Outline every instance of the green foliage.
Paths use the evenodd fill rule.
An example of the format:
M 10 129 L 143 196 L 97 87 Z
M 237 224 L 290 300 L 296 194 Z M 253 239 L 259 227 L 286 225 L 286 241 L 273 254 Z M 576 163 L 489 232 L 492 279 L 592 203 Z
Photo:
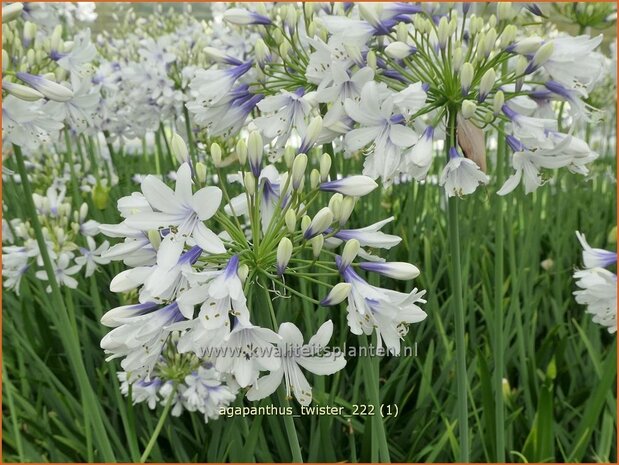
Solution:
M 585 231 L 591 243 L 603 247 L 615 222 L 616 201 L 614 180 L 606 174 L 614 169 L 613 159 L 601 159 L 596 162 L 589 180 L 565 172 L 533 195 L 525 196 L 520 190 L 498 202 L 492 200 L 493 185 L 460 202 L 460 234 L 466 315 L 470 446 L 472 462 L 496 460 L 492 340 L 496 241 L 494 220 L 497 208 L 503 208 L 505 272 L 503 276 L 505 441 L 507 461 L 616 461 L 616 340 L 595 324 L 573 300 L 572 270 L 580 263 L 580 250 L 573 231 Z M 301 416 L 285 420 L 294 422 L 304 460 L 316 461 L 368 461 L 385 460 L 413 462 L 453 461 L 458 455 L 454 328 L 448 275 L 450 271 L 444 196 L 438 187 L 430 182 L 423 184 L 403 184 L 372 193 L 353 219 L 355 226 L 368 224 L 393 214 L 397 217 L 392 230 L 403 237 L 403 243 L 388 259 L 415 262 L 423 272 L 414 285 L 427 289 L 427 320 L 412 328 L 406 343 L 417 348 L 417 356 L 376 359 L 349 358 L 347 368 L 333 377 L 313 379 L 315 404 L 344 407 L 347 413 L 375 398 L 383 405 L 397 406 L 398 415 L 381 418 L 376 410 L 374 416 Z M 98 321 L 104 311 L 121 303 L 108 289 L 111 278 L 121 269 L 117 263 L 100 269 L 92 278 L 81 278 L 77 291 L 62 293 L 68 320 L 59 317 L 62 310 L 52 303 L 43 283 L 28 273 L 19 296 L 5 291 L 3 311 L 3 440 L 4 462 L 102 461 L 108 459 L 102 446 L 108 444 L 117 461 L 139 461 L 164 408 L 152 412 L 144 405 L 131 406 L 119 392 L 115 362 L 106 363 L 98 342 L 105 331 Z M 148 460 L 156 461 L 290 461 L 292 457 L 283 416 L 222 418 L 205 424 L 199 415 L 185 414 L 167 419 Z M 347 333 L 345 307 L 313 308 L 310 303 L 273 296 L 274 309 L 280 321 L 293 321 L 314 329 L 329 317 L 337 322 L 334 340 L 339 345 L 357 346 L 358 340 Z M 111 189 L 105 209 L 92 209 L 99 221 L 116 222 L 115 200 L 135 189 L 130 174 L 149 171 L 156 155 L 147 152 L 141 157 L 123 157 L 119 184 Z M 96 405 L 83 398 L 85 380 L 75 374 L 66 347 L 70 330 L 76 334 L 88 382 L 95 395 Z M 3 193 L 9 217 L 26 217 L 19 185 L 5 184 Z M 319 300 L 326 292 L 325 283 L 304 284 L 300 291 Z M 162 173 L 173 168 L 171 156 L 160 157 Z M 358 172 L 358 160 L 342 166 L 345 172 Z M 94 431 L 95 418 L 102 422 L 104 437 Z M 547 271 L 539 264 L 550 257 L 554 265 Z M 383 420 L 386 438 L 375 425 Z M 277 404 L 277 400 L 266 399 L 260 405 Z M 94 200 L 80 193 L 92 208 Z

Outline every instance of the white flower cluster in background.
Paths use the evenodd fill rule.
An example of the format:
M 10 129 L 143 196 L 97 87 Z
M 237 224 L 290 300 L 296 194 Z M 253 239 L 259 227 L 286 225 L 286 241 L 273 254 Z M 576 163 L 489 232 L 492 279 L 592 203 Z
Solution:
M 577 302 L 587 307 L 587 313 L 591 314 L 594 322 L 603 326 L 611 333 L 617 333 L 617 274 L 606 269 L 617 264 L 617 253 L 597 248 L 592 248 L 586 240 L 585 235 L 578 232 L 576 234 L 583 249 L 583 257 L 584 269 L 574 271 L 574 278 L 579 289 L 573 293 Z
M 49 187 L 44 195 L 32 194 L 40 221 L 43 226 L 43 232 L 49 255 L 52 260 L 57 284 L 73 289 L 77 288 L 78 282 L 75 278 L 78 273 L 83 273 L 87 277 L 92 276 L 98 266 L 109 263 L 109 259 L 101 256 L 109 247 L 109 241 L 97 242 L 94 237 L 99 233 L 99 223 L 88 218 L 88 206 L 85 202 L 77 209 L 73 208 L 70 197 L 66 196 L 67 186 L 61 182 Z M 35 234 L 29 222 L 16 218 L 9 221 L 3 219 L 2 225 L 3 249 L 2 247 L 3 265 L 2 273 L 4 287 L 13 290 L 19 295 L 20 285 L 23 276 L 30 268 L 34 268 L 36 277 L 45 282 L 48 278 L 43 266 L 40 250 L 35 239 Z

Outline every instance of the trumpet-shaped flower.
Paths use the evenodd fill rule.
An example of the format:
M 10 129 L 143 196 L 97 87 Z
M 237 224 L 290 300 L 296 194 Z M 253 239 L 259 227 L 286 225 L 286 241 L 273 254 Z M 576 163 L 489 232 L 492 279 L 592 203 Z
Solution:
M 146 231 L 156 228 L 165 228 L 169 230 L 162 241 L 158 251 L 157 258 L 159 265 L 165 267 L 170 267 L 176 264 L 183 250 L 186 240 L 190 237 L 205 251 L 211 253 L 224 253 L 225 249 L 222 240 L 203 223 L 215 214 L 220 204 L 222 196 L 222 191 L 218 187 L 209 186 L 192 193 L 191 169 L 188 163 L 184 163 L 178 170 L 176 178 L 176 188 L 174 192 L 159 179 L 153 176 L 147 176 L 142 183 L 142 191 L 154 212 L 143 212 L 130 215 L 125 221 L 127 225 L 135 229 Z
M 379 345 L 383 343 L 392 354 L 396 355 L 400 354 L 400 340 L 407 333 L 409 324 L 423 321 L 427 315 L 417 304 L 426 302 L 422 298 L 426 291 L 418 292 L 416 288 L 408 294 L 389 290 L 370 285 L 353 270 L 352 266 L 346 266 L 339 269 L 341 275 L 345 282 L 350 283 L 351 287 L 348 299 L 348 323 L 352 333 L 369 335 L 376 331 Z M 337 260 L 339 266 L 341 261 L 338 255 Z
M 489 177 L 481 171 L 479 167 L 474 161 L 464 157 L 453 147 L 450 150 L 450 159 L 443 170 L 440 177 L 439 184 L 445 187 L 445 191 L 449 197 L 456 196 L 461 196 L 471 194 L 476 190 L 478 186 L 489 182 Z
M 362 126 L 347 133 L 344 140 L 348 150 L 356 151 L 372 143 L 372 151 L 366 156 L 363 173 L 372 177 L 381 177 L 384 182 L 390 182 L 398 170 L 402 161 L 402 151 L 416 143 L 418 138 L 416 133 L 404 124 L 404 117 L 395 110 L 394 96 L 384 84 L 380 85 L 372 80 L 364 86 L 361 93 L 361 100 L 357 102 L 350 99 L 346 100 L 345 107 L 347 114 Z
M 255 326 L 250 323 L 243 323 L 237 320 L 233 329 L 223 340 L 220 353 L 215 362 L 215 367 L 219 371 L 233 374 L 240 387 L 246 387 L 254 384 L 258 377 L 260 371 L 274 371 L 280 368 L 281 362 L 276 356 L 274 344 L 280 341 L 281 337 L 269 329 Z
M 321 356 L 321 353 L 329 342 L 333 332 L 333 323 L 329 320 L 322 325 L 306 345 L 303 344 L 303 336 L 300 330 L 292 323 L 281 323 L 278 333 L 281 339 L 278 343 L 278 353 L 281 363 L 279 368 L 258 379 L 247 393 L 247 399 L 252 400 L 262 399 L 274 393 L 284 379 L 287 393 L 289 397 L 293 395 L 301 405 L 308 406 L 312 401 L 312 388 L 302 371 L 301 367 L 316 375 L 331 375 L 342 369 L 346 364 L 343 354 Z

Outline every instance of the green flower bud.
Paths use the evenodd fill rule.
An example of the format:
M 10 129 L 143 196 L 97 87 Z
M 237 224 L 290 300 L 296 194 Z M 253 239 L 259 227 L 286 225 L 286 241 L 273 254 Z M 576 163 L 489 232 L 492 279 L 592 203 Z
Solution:
M 321 178 L 320 173 L 317 169 L 313 169 L 310 174 L 310 183 L 311 189 L 315 189 L 318 185 L 320 182 Z
M 332 162 L 330 155 L 326 153 L 323 153 L 320 160 L 320 173 L 321 181 L 325 182 L 326 181 L 328 180 Z
M 245 165 L 247 159 L 248 151 L 247 146 L 244 140 L 240 139 L 237 143 L 235 149 L 237 157 L 241 166 Z
M 292 185 L 294 190 L 298 190 L 301 188 L 304 177 L 306 167 L 308 162 L 307 155 L 301 153 L 295 157 L 294 162 L 292 168 L 292 179 L 291 177 Z
M 210 152 L 213 163 L 215 167 L 219 167 L 221 165 L 222 161 L 222 151 L 220 146 L 216 143 L 212 143 L 210 148 Z
M 296 226 L 296 214 L 294 210 L 290 209 L 286 212 L 284 219 L 285 217 L 285 222 L 287 229 L 291 234 L 295 232 Z
M 503 106 L 505 100 L 504 99 L 504 95 L 503 91 L 499 90 L 494 96 L 493 101 L 493 113 L 495 116 L 499 115 Z
M 352 239 L 347 241 L 343 249 L 341 257 L 342 257 L 342 267 L 344 268 L 348 266 L 353 262 L 356 257 L 358 253 L 360 248 L 360 242 L 356 239 Z
M 177 160 L 181 164 L 187 162 L 189 159 L 189 155 L 187 147 L 182 137 L 178 133 L 174 132 L 170 140 L 170 150 L 172 154 Z
M 317 259 L 319 257 L 323 247 L 324 243 L 324 236 L 321 234 L 312 238 L 310 241 L 312 249 L 313 257 Z
M 196 165 L 195 170 L 196 168 L 196 174 L 197 178 L 200 183 L 206 183 L 207 168 L 205 164 L 201 162 L 197 162 Z
M 477 106 L 473 101 L 469 100 L 465 100 L 462 102 L 462 106 L 461 113 L 464 118 L 467 119 L 471 118 L 475 113 L 477 109 Z
M 347 222 L 351 215 L 355 205 L 356 201 L 355 197 L 344 197 L 342 203 L 340 215 L 339 220 L 339 225 L 343 225 Z
M 256 191 L 256 180 L 254 176 L 251 172 L 246 172 L 244 176 L 244 185 L 245 189 L 250 196 L 254 195 Z
M 444 50 L 446 46 L 447 42 L 449 38 L 449 26 L 448 21 L 446 17 L 442 17 L 439 22 L 437 33 L 438 43 L 440 48 Z
M 277 250 L 276 258 L 277 264 L 277 272 L 278 276 L 282 276 L 287 266 L 292 255 L 293 247 L 292 243 L 289 238 L 283 237 L 280 241 Z
M 460 79 L 462 92 L 464 95 L 468 94 L 473 78 L 474 73 L 474 69 L 471 63 L 466 62 L 462 66 L 460 72 Z
M 344 198 L 342 194 L 336 192 L 330 199 L 328 205 L 332 212 L 336 221 L 338 222 L 341 215 L 342 206 L 342 202 Z

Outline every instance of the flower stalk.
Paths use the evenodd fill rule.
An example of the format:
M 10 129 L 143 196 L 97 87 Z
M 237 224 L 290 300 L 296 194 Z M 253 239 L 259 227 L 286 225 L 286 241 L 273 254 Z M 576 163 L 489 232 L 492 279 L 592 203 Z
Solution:
M 463 300 L 463 291 L 461 271 L 460 244 L 460 238 L 458 218 L 458 203 L 460 199 L 456 196 L 448 197 L 448 238 L 452 263 L 451 269 L 452 293 L 452 309 L 455 320 L 456 346 L 456 364 L 458 427 L 459 427 L 460 449 L 459 462 L 469 462 L 469 440 L 467 387 L 468 383 L 466 361 L 465 320 L 465 310 Z M 448 141 L 445 145 L 447 159 L 449 156 L 449 148 L 456 145 L 456 110 L 452 108 L 448 113 L 448 123 L 447 127 Z

